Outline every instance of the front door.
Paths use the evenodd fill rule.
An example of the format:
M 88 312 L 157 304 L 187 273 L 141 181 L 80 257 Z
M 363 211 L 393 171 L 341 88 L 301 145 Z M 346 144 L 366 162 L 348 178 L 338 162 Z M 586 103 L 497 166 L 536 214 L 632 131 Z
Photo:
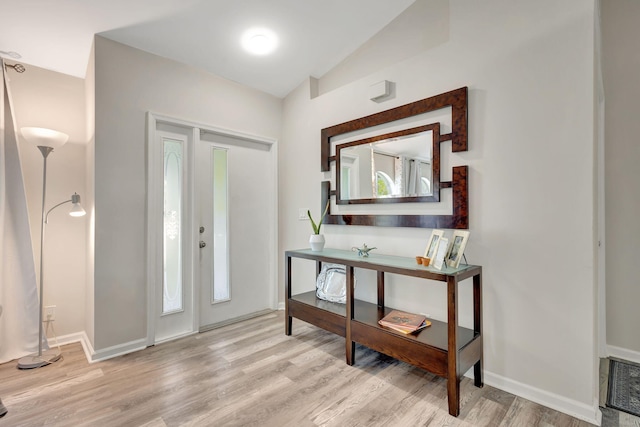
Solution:
M 148 215 L 148 345 L 173 339 L 274 309 L 276 304 L 275 267 L 277 261 L 276 218 L 276 155 L 273 141 L 224 130 L 198 127 L 186 122 L 159 117 L 149 112 Z
M 197 180 L 196 199 L 200 214 L 199 233 L 199 327 L 203 330 L 237 319 L 241 319 L 273 308 L 275 297 L 274 275 L 275 255 L 275 204 L 276 198 L 273 153 L 271 145 L 254 143 L 241 139 L 214 133 L 202 132 L 196 151 Z

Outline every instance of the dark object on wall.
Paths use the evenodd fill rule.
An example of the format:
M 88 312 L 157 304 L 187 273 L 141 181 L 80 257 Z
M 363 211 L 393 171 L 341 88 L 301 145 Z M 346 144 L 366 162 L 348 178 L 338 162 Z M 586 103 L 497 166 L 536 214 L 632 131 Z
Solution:
M 467 86 L 455 90 L 347 122 L 322 129 L 321 134 L 321 171 L 329 171 L 331 162 L 336 162 L 336 157 L 330 155 L 332 138 L 347 133 L 357 131 L 393 122 L 433 111 L 451 107 L 452 123 L 452 132 L 448 134 L 439 134 L 439 143 L 451 140 L 451 148 L 453 152 L 467 151 Z M 452 192 L 452 215 L 403 215 L 399 214 L 373 215 L 338 214 L 329 212 L 325 220 L 325 224 L 407 227 L 460 229 L 468 229 L 468 166 L 452 167 L 452 181 L 441 182 L 438 174 L 433 186 L 441 190 L 450 188 Z M 321 205 L 323 209 L 332 196 L 336 196 L 337 191 L 331 189 L 331 181 L 322 181 Z M 384 203 L 402 203 L 408 201 L 400 197 L 399 199 L 386 199 Z M 438 150 L 434 150 L 434 162 L 439 162 Z

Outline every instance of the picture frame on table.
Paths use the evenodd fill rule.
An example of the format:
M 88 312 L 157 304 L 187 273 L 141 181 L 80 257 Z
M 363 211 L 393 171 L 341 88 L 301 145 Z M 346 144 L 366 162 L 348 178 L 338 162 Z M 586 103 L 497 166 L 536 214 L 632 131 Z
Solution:
M 432 262 L 433 267 L 438 270 L 442 270 L 443 267 L 447 267 L 445 260 L 448 253 L 449 239 L 443 237 L 439 239 L 437 250 L 434 255 L 434 259 Z
M 434 229 L 432 232 L 425 249 L 424 258 L 434 259 L 437 253 L 438 247 L 440 241 L 444 236 L 444 230 Z
M 450 240 L 451 243 L 446 256 L 445 261 L 448 267 L 454 268 L 458 267 L 462 258 L 469 238 L 470 232 L 463 230 L 455 230 Z

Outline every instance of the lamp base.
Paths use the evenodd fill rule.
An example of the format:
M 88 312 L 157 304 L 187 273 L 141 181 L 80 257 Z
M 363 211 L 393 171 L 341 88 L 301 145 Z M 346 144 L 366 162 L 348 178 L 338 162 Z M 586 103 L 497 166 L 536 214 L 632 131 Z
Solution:
M 57 349 L 51 349 L 47 350 L 44 350 L 39 357 L 37 353 L 20 358 L 17 365 L 18 369 L 31 369 L 46 366 L 54 362 L 55 362 L 61 358 L 61 352 Z

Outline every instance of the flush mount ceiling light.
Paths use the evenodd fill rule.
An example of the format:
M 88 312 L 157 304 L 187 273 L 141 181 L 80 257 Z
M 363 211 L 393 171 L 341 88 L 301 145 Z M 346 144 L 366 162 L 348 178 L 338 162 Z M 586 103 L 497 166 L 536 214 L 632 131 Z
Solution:
M 274 51 L 278 43 L 278 38 L 274 32 L 265 28 L 253 28 L 248 30 L 242 35 L 241 42 L 244 49 L 253 54 L 258 55 L 266 55 Z

